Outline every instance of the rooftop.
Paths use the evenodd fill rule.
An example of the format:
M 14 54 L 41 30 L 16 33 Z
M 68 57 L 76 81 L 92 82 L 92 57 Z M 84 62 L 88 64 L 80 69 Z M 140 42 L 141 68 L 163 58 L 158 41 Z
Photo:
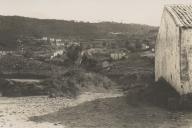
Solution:
M 169 5 L 165 6 L 165 7 L 170 13 L 173 17 L 177 25 L 181 27 L 192 27 L 192 5 Z

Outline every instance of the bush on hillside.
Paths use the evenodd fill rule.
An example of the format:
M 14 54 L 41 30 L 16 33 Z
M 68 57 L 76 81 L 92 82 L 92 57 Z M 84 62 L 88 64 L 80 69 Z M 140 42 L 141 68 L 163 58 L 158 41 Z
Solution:
M 56 75 L 54 76 L 50 79 L 48 79 L 42 82 L 42 84 L 47 86 L 48 90 L 50 96 L 55 96 L 53 97 L 60 96 L 75 97 L 79 95 L 81 91 L 82 92 L 91 91 L 96 92 L 100 92 L 108 90 L 114 86 L 116 84 L 106 77 L 99 74 L 87 72 L 81 69 L 69 69 L 68 71 L 61 75 Z

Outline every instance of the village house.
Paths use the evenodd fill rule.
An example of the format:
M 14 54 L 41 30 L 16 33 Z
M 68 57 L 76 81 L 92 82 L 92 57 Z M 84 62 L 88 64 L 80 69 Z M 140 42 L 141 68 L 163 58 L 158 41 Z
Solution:
M 0 57 L 3 56 L 7 55 L 8 54 L 13 54 L 14 52 L 13 51 L 9 51 L 1 50 L 0 53 Z
M 48 37 L 42 37 L 43 42 L 44 41 L 48 41 Z
M 63 55 L 64 51 L 65 50 L 57 50 L 57 52 L 56 50 L 50 58 L 51 59 L 52 59 L 57 56 L 59 55 Z
M 61 42 L 63 40 L 61 39 L 55 39 L 56 42 Z
M 65 46 L 65 43 L 61 42 L 56 42 L 55 45 L 59 47 L 60 46 Z
M 55 38 L 50 38 L 50 42 L 54 42 L 55 40 Z
M 156 44 L 155 51 L 155 80 L 157 81 L 162 78 L 166 80 L 169 84 L 170 83 L 173 88 L 181 95 L 192 93 L 192 5 L 167 5 L 169 6 L 165 6 L 162 17 Z
M 60 39 L 55 39 L 55 45 L 59 47 L 60 46 L 65 46 L 65 43 Z
M 113 60 L 120 60 L 124 58 L 127 58 L 126 53 L 122 52 L 123 53 L 112 53 L 110 54 L 110 58 Z
M 142 43 L 141 46 L 141 50 L 148 50 L 150 48 L 149 45 Z

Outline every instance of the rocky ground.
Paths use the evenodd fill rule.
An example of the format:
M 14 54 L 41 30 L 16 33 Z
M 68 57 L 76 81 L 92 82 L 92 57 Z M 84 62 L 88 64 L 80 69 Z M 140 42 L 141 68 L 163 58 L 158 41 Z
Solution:
M 101 98 L 113 97 L 117 97 L 123 95 L 119 93 L 87 93 L 89 92 L 82 94 L 75 99 L 69 99 L 61 97 L 53 98 L 49 98 L 46 96 L 42 96 L 24 97 L 10 98 L 4 97 L 0 97 L 0 127 L 5 128 L 63 128 L 64 126 L 59 122 L 50 123 L 46 122 L 41 123 L 37 123 L 29 120 L 30 117 L 35 116 L 40 116 L 54 112 L 58 111 L 62 108 L 68 108 L 74 106 L 76 106 L 87 101 L 90 101 Z

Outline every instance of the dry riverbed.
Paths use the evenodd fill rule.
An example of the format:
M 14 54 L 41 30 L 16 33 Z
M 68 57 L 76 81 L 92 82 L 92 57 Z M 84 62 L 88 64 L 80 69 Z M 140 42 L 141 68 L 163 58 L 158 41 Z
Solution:
M 29 118 L 35 116 L 39 116 L 59 111 L 60 109 L 72 107 L 88 101 L 92 101 L 97 99 L 113 97 L 117 97 L 122 96 L 122 94 L 116 93 L 88 93 L 88 92 L 82 94 L 75 99 L 69 99 L 60 97 L 56 98 L 47 98 L 47 96 L 42 96 L 24 97 L 10 98 L 4 97 L 0 97 L 0 127 L 5 128 L 68 128 L 60 124 L 60 122 L 56 122 L 52 123 L 44 122 L 40 123 L 34 122 L 29 120 Z

